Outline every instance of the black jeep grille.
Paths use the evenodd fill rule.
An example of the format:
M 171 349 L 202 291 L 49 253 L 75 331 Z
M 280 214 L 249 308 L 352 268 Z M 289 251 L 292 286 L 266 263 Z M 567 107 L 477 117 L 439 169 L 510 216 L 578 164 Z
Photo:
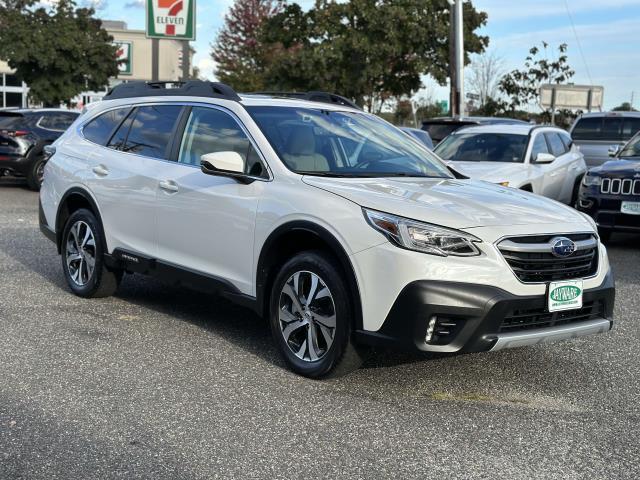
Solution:
M 507 262 L 515 274 L 523 283 L 535 283 L 584 278 L 595 274 L 598 267 L 598 257 L 597 238 L 591 234 L 568 234 L 566 235 L 552 235 L 508 238 L 499 243 L 498 247 Z M 569 256 L 560 258 L 551 253 L 551 247 L 557 237 L 565 237 L 576 242 L 576 251 Z
M 525 309 L 520 309 L 512 311 L 502 322 L 500 328 L 500 333 L 504 333 L 517 331 L 551 327 L 566 324 L 597 319 L 604 317 L 604 305 L 603 301 L 599 300 L 598 301 L 585 303 L 582 308 L 574 310 L 556 312 L 550 313 L 543 308 Z

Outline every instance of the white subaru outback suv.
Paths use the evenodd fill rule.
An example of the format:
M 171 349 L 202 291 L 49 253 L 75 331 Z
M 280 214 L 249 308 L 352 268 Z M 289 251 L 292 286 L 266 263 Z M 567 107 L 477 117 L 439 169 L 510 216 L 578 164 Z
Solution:
M 471 352 L 496 350 L 608 331 L 612 325 L 614 287 L 605 248 L 599 241 L 596 228 L 588 217 L 559 203 L 529 193 L 460 177 L 401 131 L 374 116 L 348 106 L 336 96 L 320 96 L 317 101 L 262 95 L 239 95 L 223 83 L 189 82 L 174 89 L 164 85 L 133 82 L 114 87 L 104 100 L 84 113 L 50 150 L 40 197 L 40 229 L 55 243 L 62 258 L 62 268 L 71 291 L 84 298 L 113 295 L 124 273 L 148 274 L 232 299 L 268 317 L 278 349 L 291 369 L 310 378 L 346 371 L 358 364 L 360 345 L 393 345 L 430 352 Z

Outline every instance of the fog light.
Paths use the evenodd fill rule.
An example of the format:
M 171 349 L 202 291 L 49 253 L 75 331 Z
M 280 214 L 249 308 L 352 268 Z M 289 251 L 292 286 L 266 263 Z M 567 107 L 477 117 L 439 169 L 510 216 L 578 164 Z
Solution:
M 579 206 L 583 208 L 591 208 L 593 204 L 593 201 L 589 200 L 584 200 L 580 199 L 579 202 Z
M 430 342 L 433 336 L 435 329 L 437 318 L 436 316 L 432 316 L 429 322 L 427 332 L 425 338 L 425 342 L 428 343 Z

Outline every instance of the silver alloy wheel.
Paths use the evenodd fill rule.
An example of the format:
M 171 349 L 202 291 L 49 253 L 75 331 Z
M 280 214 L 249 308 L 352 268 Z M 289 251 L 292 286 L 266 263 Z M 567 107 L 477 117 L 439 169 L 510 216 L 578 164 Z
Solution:
M 66 261 L 70 277 L 75 284 L 81 287 L 87 284 L 93 276 L 95 266 L 96 252 L 95 237 L 89 225 L 85 221 L 77 220 L 70 229 L 66 244 Z
M 300 271 L 293 274 L 284 285 L 281 292 L 279 302 L 279 325 L 285 342 L 291 351 L 299 358 L 308 362 L 320 360 L 327 354 L 334 340 L 336 328 L 336 314 L 334 301 L 330 291 L 326 284 L 317 274 L 307 271 Z

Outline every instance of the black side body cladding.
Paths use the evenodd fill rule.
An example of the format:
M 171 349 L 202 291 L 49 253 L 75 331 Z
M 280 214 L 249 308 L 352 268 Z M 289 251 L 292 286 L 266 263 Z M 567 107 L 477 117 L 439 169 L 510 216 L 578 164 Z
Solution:
M 332 252 L 340 263 L 346 275 L 351 295 L 354 300 L 355 329 L 363 328 L 362 313 L 359 290 L 354 270 L 348 255 L 335 237 L 324 228 L 312 222 L 306 221 L 292 221 L 277 228 L 266 240 L 261 251 L 257 268 L 256 289 L 257 295 L 258 313 L 262 315 L 268 311 L 268 293 L 269 283 L 275 275 L 272 268 L 270 254 L 277 243 L 282 241 L 283 236 L 295 232 L 302 232 L 310 234 L 316 237 L 323 243 L 329 246 Z

